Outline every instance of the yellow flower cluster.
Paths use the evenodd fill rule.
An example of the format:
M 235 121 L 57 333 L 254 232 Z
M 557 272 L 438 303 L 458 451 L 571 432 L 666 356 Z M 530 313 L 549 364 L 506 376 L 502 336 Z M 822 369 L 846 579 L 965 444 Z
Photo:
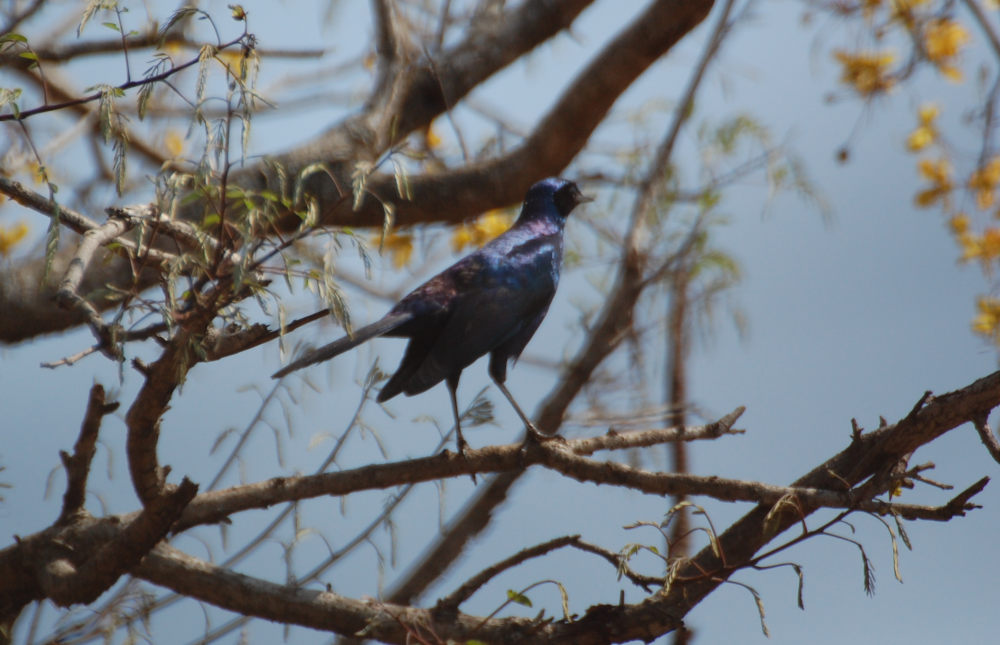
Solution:
M 935 142 L 938 138 L 938 134 L 935 121 L 939 113 L 938 106 L 931 104 L 926 104 L 921 106 L 918 112 L 919 126 L 909 134 L 907 141 L 907 146 L 910 151 L 917 152 L 927 147 Z
M 451 239 L 451 244 L 454 251 L 459 252 L 467 246 L 479 247 L 510 228 L 513 218 L 512 212 L 500 210 L 493 210 L 482 215 L 471 222 L 462 224 L 454 229 Z M 394 267 L 398 269 L 405 266 L 410 262 L 414 249 L 414 242 L 413 235 L 408 232 L 393 231 L 381 239 L 381 249 L 389 253 Z M 378 237 L 373 242 L 379 242 Z
M 175 159 L 180 157 L 184 150 L 184 140 L 181 134 L 176 129 L 171 129 L 166 134 L 164 138 L 164 147 L 170 157 Z
M 1000 157 L 993 157 L 982 167 L 975 170 L 970 177 L 968 184 L 969 189 L 975 193 L 977 207 L 981 210 L 989 209 L 994 204 L 996 187 L 1000 181 Z
M 961 81 L 963 77 L 961 69 L 954 64 L 963 47 L 970 41 L 970 35 L 961 23 L 947 18 L 941 18 L 928 21 L 924 26 L 923 33 L 923 44 L 928 59 L 937 66 L 938 70 L 947 78 L 956 82 Z
M 977 308 L 978 312 L 972 323 L 972 327 L 975 332 L 982 335 L 991 337 L 996 341 L 1000 341 L 1000 307 L 1000 300 L 990 297 L 981 297 L 977 299 Z
M 951 165 L 948 160 L 943 158 L 937 160 L 923 159 L 918 162 L 918 170 L 920 175 L 930 183 L 929 187 L 919 192 L 914 199 L 919 207 L 928 207 L 946 198 L 954 187 L 951 177 Z
M 513 215 L 509 211 L 493 210 L 482 215 L 470 223 L 463 223 L 454 230 L 451 241 L 453 250 L 458 252 L 470 245 L 479 247 L 508 229 L 512 223 Z
M 894 55 L 890 52 L 852 53 L 841 50 L 835 50 L 834 56 L 842 65 L 841 81 L 851 86 L 861 95 L 867 97 L 886 91 L 892 87 L 895 81 L 889 74 L 889 67 L 895 59 Z
M 412 234 L 408 233 L 391 232 L 382 239 L 382 248 L 390 253 L 392 259 L 393 265 L 396 269 L 400 269 L 408 264 L 412 256 L 414 246 Z
M 961 261 L 978 260 L 988 267 L 994 261 L 1000 258 L 1000 229 L 993 227 L 987 227 L 981 236 L 968 231 L 966 231 L 956 236 L 962 249 Z
M 29 231 L 29 226 L 22 221 L 9 228 L 0 227 L 0 256 L 7 256 L 16 245 L 26 237 Z

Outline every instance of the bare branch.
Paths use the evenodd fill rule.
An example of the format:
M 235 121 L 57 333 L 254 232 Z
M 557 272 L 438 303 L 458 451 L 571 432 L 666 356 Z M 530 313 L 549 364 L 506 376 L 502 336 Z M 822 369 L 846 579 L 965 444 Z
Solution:
M 624 562 L 619 554 L 582 540 L 577 540 L 569 546 L 597 555 L 607 561 L 632 582 L 649 593 L 652 587 L 661 587 L 664 583 L 666 578 L 640 574 L 635 572 Z
M 100 425 L 103 417 L 115 411 L 119 406 L 118 402 L 105 403 L 105 391 L 102 385 L 95 383 L 91 389 L 83 423 L 72 455 L 64 451 L 60 451 L 60 456 L 66 470 L 67 484 L 63 499 L 63 505 L 57 524 L 67 523 L 83 510 L 87 479 L 94 454 Z
M 266 343 L 309 323 L 330 316 L 329 310 L 324 309 L 298 319 L 289 323 L 282 329 L 273 330 L 263 324 L 255 324 L 234 333 L 229 333 L 214 327 L 209 330 L 204 343 L 206 354 L 204 359 L 206 362 L 215 361 L 239 353 Z
M 990 427 L 988 421 L 988 415 L 985 414 L 973 420 L 973 424 L 982 442 L 994 460 L 1000 463 L 1000 442 Z
M 639 429 L 626 432 L 619 432 L 611 430 L 605 435 L 593 438 L 573 440 L 570 444 L 573 453 L 579 455 L 588 455 L 599 450 L 612 450 L 644 447 L 669 442 L 714 439 L 727 434 L 743 434 L 743 430 L 735 429 L 731 427 L 746 409 L 740 406 L 716 422 L 701 426 L 686 426 L 675 428 L 643 430 Z
M 90 94 L 52 104 L 47 104 L 34 108 L 21 110 L 16 114 L 0 114 L 0 122 L 22 120 L 36 115 L 94 102 L 101 100 L 102 92 L 95 92 Z M 145 78 L 123 83 L 114 88 L 123 91 L 165 80 L 182 71 L 197 64 L 202 60 L 197 56 L 192 59 L 162 72 Z M 237 38 L 218 46 L 219 51 L 241 43 L 245 38 L 245 33 Z
M 131 225 L 121 218 L 113 217 L 100 227 L 86 231 L 74 256 L 69 265 L 57 291 L 57 298 L 61 306 L 78 310 L 85 316 L 91 329 L 103 351 L 115 359 L 121 359 L 121 354 L 113 337 L 113 331 L 107 326 L 95 307 L 77 293 L 87 268 L 97 249 L 116 239 L 130 229 Z
M 82 214 L 72 209 L 57 203 L 46 197 L 27 188 L 21 183 L 0 175 L 0 191 L 18 203 L 24 206 L 49 217 L 59 217 L 60 222 L 81 235 L 100 226 L 97 222 Z
M 499 574 L 520 564 L 529 559 L 544 555 L 549 552 L 579 542 L 580 535 L 573 535 L 558 538 L 524 549 L 513 555 L 483 570 L 468 580 L 450 594 L 439 600 L 435 607 L 434 612 L 452 613 L 479 589 Z

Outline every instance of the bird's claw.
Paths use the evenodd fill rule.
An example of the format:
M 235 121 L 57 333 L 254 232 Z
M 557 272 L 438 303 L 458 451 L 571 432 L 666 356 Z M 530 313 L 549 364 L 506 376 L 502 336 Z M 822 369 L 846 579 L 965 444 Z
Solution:
M 457 440 L 457 448 L 458 456 L 468 462 L 468 457 L 467 453 L 470 448 L 468 444 L 460 434 Z M 470 476 L 474 485 L 478 484 L 475 472 L 471 472 Z
M 543 433 L 532 423 L 528 423 L 526 426 L 527 433 L 526 438 L 539 444 L 551 441 L 563 441 L 564 439 L 558 435 L 551 435 Z

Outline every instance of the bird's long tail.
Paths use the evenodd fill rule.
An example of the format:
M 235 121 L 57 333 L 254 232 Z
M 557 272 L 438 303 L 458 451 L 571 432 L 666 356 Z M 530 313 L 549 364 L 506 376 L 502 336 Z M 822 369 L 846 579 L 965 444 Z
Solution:
M 413 315 L 408 313 L 402 313 L 388 316 L 355 331 L 352 335 L 343 337 L 324 346 L 308 351 L 288 365 L 273 374 L 271 378 L 280 378 L 294 371 L 332 358 L 372 338 L 386 334 L 412 319 Z

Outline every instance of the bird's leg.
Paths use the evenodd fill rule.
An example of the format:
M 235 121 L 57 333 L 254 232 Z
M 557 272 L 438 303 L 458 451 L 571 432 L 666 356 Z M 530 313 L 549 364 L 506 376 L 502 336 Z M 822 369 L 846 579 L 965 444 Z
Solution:
M 449 376 L 446 380 L 450 395 L 457 437 L 457 446 L 458 454 L 464 458 L 466 457 L 466 452 L 468 445 L 462 434 L 457 401 L 457 391 L 459 376 Z M 474 486 L 477 482 L 476 475 L 474 471 L 470 475 Z
M 457 400 L 458 377 L 449 376 L 446 380 L 450 395 L 451 402 L 455 425 L 457 438 L 457 449 L 459 454 L 464 456 L 468 445 L 463 436 L 460 423 L 460 419 Z
M 543 434 L 525 414 L 515 400 L 512 395 L 501 380 L 494 377 L 494 382 L 506 397 L 513 407 L 523 422 L 530 436 L 539 441 L 547 440 L 553 438 Z

